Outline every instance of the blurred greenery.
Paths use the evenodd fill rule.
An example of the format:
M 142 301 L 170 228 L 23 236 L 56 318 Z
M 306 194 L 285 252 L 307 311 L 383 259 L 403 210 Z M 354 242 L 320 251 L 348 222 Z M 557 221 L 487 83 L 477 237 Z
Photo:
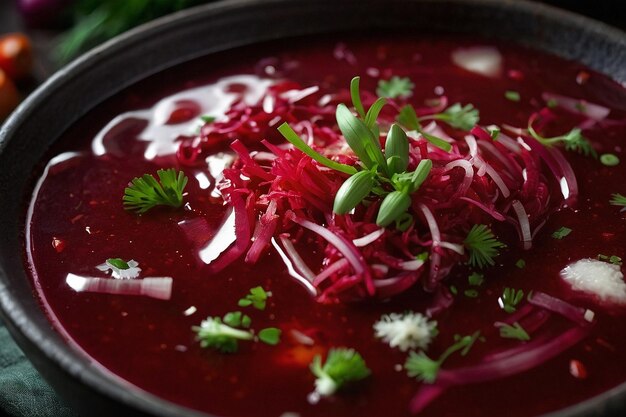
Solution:
M 209 2 L 211 0 L 76 0 L 73 6 L 74 26 L 63 35 L 55 51 L 55 57 L 60 64 L 67 62 L 79 54 L 127 30 L 161 16 L 196 5 Z

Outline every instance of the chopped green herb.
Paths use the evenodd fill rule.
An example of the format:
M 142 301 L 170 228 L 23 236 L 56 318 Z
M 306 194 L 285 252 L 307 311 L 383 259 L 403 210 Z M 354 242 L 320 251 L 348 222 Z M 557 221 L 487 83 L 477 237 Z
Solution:
M 505 98 L 511 101 L 518 102 L 521 100 L 521 97 L 518 91 L 507 90 L 505 93 Z
M 526 341 L 530 340 L 530 336 L 521 325 L 517 322 L 511 325 L 504 323 L 499 323 L 499 328 L 501 338 L 516 339 L 522 341 Z
M 213 116 L 203 115 L 204 116 L 200 116 L 200 118 L 205 124 L 209 124 L 213 123 L 216 119 L 217 118 Z
M 443 139 L 428 133 L 424 132 L 420 124 L 420 120 L 417 116 L 414 108 L 410 105 L 406 105 L 401 109 L 397 118 L 398 123 L 406 127 L 407 129 L 419 132 L 426 141 L 439 148 L 449 153 L 452 148 L 451 144 Z
M 120 258 L 110 258 L 105 261 L 119 269 L 124 270 L 131 268 L 127 262 Z
M 470 251 L 470 256 L 469 263 L 475 267 L 483 268 L 487 265 L 495 265 L 493 258 L 499 255 L 499 249 L 505 247 L 503 243 L 497 240 L 495 236 L 489 228 L 485 224 L 474 225 L 463 242 L 465 247 Z
M 235 312 L 230 312 L 225 314 L 223 318 L 223 322 L 227 325 L 233 327 L 240 327 L 249 328 L 251 324 L 251 318 L 247 315 L 243 314 L 240 310 Z
M 449 356 L 458 351 L 461 351 L 460 355 L 465 356 L 480 336 L 480 332 L 476 331 L 474 334 L 465 336 L 455 335 L 455 343 L 451 346 L 436 360 L 429 358 L 423 351 L 417 352 L 411 351 L 405 363 L 404 367 L 407 372 L 408 376 L 427 383 L 433 383 L 436 379 L 438 373 L 442 365 Z
M 589 140 L 584 137 L 580 128 L 575 128 L 563 135 L 549 138 L 545 138 L 538 134 L 529 122 L 528 131 L 530 135 L 544 146 L 550 147 L 557 143 L 563 143 L 566 150 L 583 154 L 586 156 L 591 156 L 597 159 L 597 153 L 589 141 Z
M 458 293 L 458 289 L 455 287 L 457 286 L 451 285 L 449 289 L 450 289 L 450 291 L 453 295 L 457 295 Z
M 440 113 L 430 116 L 425 116 L 419 120 L 433 119 L 442 121 L 454 128 L 467 131 L 471 130 L 479 121 L 479 111 L 471 104 L 467 104 L 463 107 L 460 103 L 456 103 Z
M 521 290 L 516 290 L 508 287 L 504 289 L 502 296 L 498 300 L 500 307 L 506 312 L 510 314 L 516 311 L 517 305 L 521 302 L 524 297 L 524 292 Z
M 548 108 L 556 108 L 558 105 L 558 101 L 556 99 L 552 98 L 548 100 L 546 104 Z
M 280 342 L 281 330 L 277 328 L 272 327 L 266 328 L 261 330 L 258 335 L 259 339 L 263 342 L 270 345 L 276 345 Z
M 417 260 L 426 261 L 429 257 L 429 253 L 425 251 L 417 255 L 416 258 Z
M 401 78 L 397 76 L 393 76 L 388 80 L 380 80 L 376 92 L 378 96 L 388 98 L 405 98 L 411 96 L 412 90 L 415 86 L 408 77 Z
M 515 264 L 516 267 L 520 269 L 524 269 L 526 265 L 526 263 L 524 259 L 518 259 Z
M 567 236 L 572 232 L 572 229 L 569 228 L 564 226 L 562 227 L 561 227 L 552 234 L 552 237 L 556 239 L 562 239 Z
M 483 284 L 484 280 L 484 275 L 480 273 L 476 272 L 471 272 L 473 273 L 469 275 L 468 280 L 469 284 L 473 286 L 479 286 Z
M 611 205 L 622 206 L 626 207 L 626 196 L 623 195 L 618 193 L 613 193 L 610 202 Z
M 491 138 L 493 141 L 497 141 L 501 131 L 499 127 L 497 126 L 489 126 L 487 129 Z
M 359 353 L 353 349 L 343 348 L 333 348 L 329 350 L 325 363 L 322 366 L 322 360 L 321 355 L 316 355 L 309 368 L 316 378 L 315 383 L 315 391 L 321 396 L 328 396 L 332 395 L 339 389 L 349 382 L 361 380 L 369 376 L 371 372 L 367 367 L 365 362 Z
M 620 161 L 620 160 L 616 155 L 609 153 L 605 153 L 607 154 L 602 154 L 600 157 L 600 161 L 603 165 L 608 166 L 615 166 L 619 165 Z
M 267 292 L 260 286 L 256 286 L 258 287 L 251 288 L 249 294 L 242 298 L 237 302 L 240 307 L 245 307 L 252 306 L 259 310 L 264 310 L 266 307 L 267 298 L 271 296 L 271 292 Z
M 603 261 L 611 263 L 617 265 L 622 265 L 622 258 L 618 256 L 614 255 L 610 256 L 599 254 L 596 259 Z
M 200 343 L 201 347 L 206 348 L 213 348 L 221 352 L 227 353 L 234 352 L 238 349 L 238 340 L 253 340 L 253 335 L 251 331 L 238 329 L 223 323 L 219 317 L 209 317 L 202 321 L 200 326 L 193 326 L 192 330 L 197 333 L 197 339 Z
M 162 169 L 157 171 L 159 182 L 151 175 L 145 174 L 141 177 L 134 178 L 126 189 L 123 198 L 123 202 L 125 210 L 135 211 L 140 214 L 144 213 L 157 205 L 165 205 L 175 207 L 181 207 L 183 200 L 183 191 L 188 181 L 188 179 L 182 171 L 177 172 L 172 168 L 165 170 Z
M 475 289 L 468 289 L 464 291 L 464 295 L 469 298 L 477 298 L 479 294 L 479 292 Z

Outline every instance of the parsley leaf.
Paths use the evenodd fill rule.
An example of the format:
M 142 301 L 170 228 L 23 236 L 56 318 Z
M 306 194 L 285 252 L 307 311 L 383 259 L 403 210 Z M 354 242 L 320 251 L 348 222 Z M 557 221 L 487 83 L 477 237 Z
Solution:
M 404 98 L 408 97 L 412 95 L 412 90 L 415 86 L 408 77 L 401 78 L 397 76 L 393 76 L 388 80 L 379 80 L 378 87 L 376 91 L 377 95 L 381 97 L 390 98 Z
M 497 240 L 495 236 L 489 228 L 485 224 L 474 225 L 463 242 L 465 247 L 470 251 L 470 256 L 469 263 L 475 267 L 483 268 L 487 265 L 495 265 L 493 258 L 499 255 L 499 249 L 505 247 L 503 243 Z
M 256 286 L 258 287 L 251 288 L 248 294 L 237 302 L 240 307 L 245 307 L 252 306 L 259 310 L 264 310 L 266 307 L 267 298 L 271 296 L 271 292 L 266 291 L 260 286 Z
M 530 340 L 530 336 L 521 325 L 517 321 L 512 325 L 504 323 L 496 323 L 499 328 L 501 338 L 516 339 L 522 341 L 526 341 Z
M 516 91 L 511 90 L 507 90 L 505 93 L 505 98 L 508 100 L 515 102 L 519 102 L 521 99 L 520 93 Z
M 329 350 L 325 363 L 322 366 L 322 359 L 320 355 L 316 355 L 310 365 L 311 372 L 316 376 L 315 387 L 315 391 L 322 396 L 328 396 L 333 394 L 348 382 L 361 380 L 369 376 L 371 372 L 367 367 L 365 362 L 361 355 L 353 349 L 343 348 L 333 348 Z
M 240 310 L 235 312 L 230 312 L 225 314 L 223 318 L 223 322 L 229 326 L 234 327 L 240 327 L 249 328 L 251 324 L 251 318 L 247 315 L 243 314 Z
M 404 367 L 407 372 L 408 376 L 427 383 L 433 383 L 436 379 L 438 373 L 441 366 L 449 356 L 460 350 L 462 357 L 466 355 L 480 336 L 480 331 L 475 331 L 473 334 L 465 336 L 455 335 L 455 343 L 451 346 L 436 360 L 430 359 L 422 350 L 418 353 L 411 351 L 404 365 Z
M 583 136 L 580 128 L 575 128 L 563 135 L 549 138 L 545 138 L 538 134 L 533 127 L 531 122 L 528 123 L 528 131 L 531 136 L 543 145 L 549 147 L 557 143 L 563 143 L 566 150 L 576 152 L 588 156 L 592 156 L 594 159 L 598 157 L 597 153 L 588 139 Z
M 473 273 L 468 277 L 468 281 L 470 285 L 475 286 L 479 286 L 483 284 L 484 280 L 484 275 L 480 273 L 475 272 L 471 272 Z
M 468 131 L 472 129 L 479 121 L 479 111 L 471 104 L 467 104 L 463 107 L 460 103 L 456 103 L 445 110 L 441 113 L 436 114 L 432 116 L 427 116 L 422 119 L 431 118 L 442 121 L 457 129 Z
M 226 353 L 235 352 L 238 348 L 238 340 L 253 340 L 253 335 L 251 331 L 238 329 L 223 323 L 219 317 L 207 317 L 207 319 L 202 321 L 200 326 L 193 326 L 192 330 L 198 334 L 196 338 L 200 343 L 201 347 L 206 348 L 213 348 L 221 352 Z
M 560 227 L 559 229 L 552 233 L 552 237 L 556 239 L 562 239 L 567 236 L 572 232 L 572 229 L 571 229 L 567 227 Z
M 171 168 L 166 170 L 162 169 L 157 171 L 159 182 L 151 175 L 145 174 L 141 177 L 134 178 L 126 189 L 123 198 L 123 202 L 125 210 L 135 211 L 140 214 L 144 213 L 157 205 L 165 205 L 175 207 L 181 207 L 183 200 L 183 191 L 188 181 L 188 179 L 181 170 L 177 173 L 175 169 Z
M 609 256 L 601 254 L 597 255 L 597 259 L 606 262 L 608 262 L 612 264 L 621 266 L 623 264 L 622 262 L 622 258 L 618 256 L 614 255 Z

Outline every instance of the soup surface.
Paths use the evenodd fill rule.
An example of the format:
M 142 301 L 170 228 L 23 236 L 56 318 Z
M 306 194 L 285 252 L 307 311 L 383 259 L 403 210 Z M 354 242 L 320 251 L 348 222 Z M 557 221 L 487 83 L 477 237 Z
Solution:
M 626 307 L 573 289 L 560 278 L 560 270 L 580 259 L 598 259 L 619 269 L 626 256 L 626 217 L 614 194 L 626 194 L 626 91 L 616 83 L 577 64 L 516 46 L 455 39 L 406 36 L 290 40 L 213 55 L 161 73 L 123 91 L 83 117 L 58 143 L 36 187 L 27 218 L 26 259 L 44 309 L 59 332 L 112 373 L 146 391 L 190 408 L 225 416 L 406 416 L 419 409 L 422 416 L 529 416 L 560 409 L 603 392 L 626 380 Z M 540 131 L 546 137 L 556 137 L 579 127 L 598 155 L 612 154 L 623 162 L 565 150 L 565 141 L 551 146 L 565 156 L 576 177 L 578 191 L 536 155 L 539 175 L 548 188 L 535 188 L 533 196 L 545 206 L 538 219 L 530 218 L 534 235 L 526 251 L 514 208 L 506 211 L 507 219 L 496 219 L 472 204 L 449 219 L 470 217 L 490 228 L 505 245 L 484 269 L 469 263 L 463 239 L 437 255 L 452 262 L 450 273 L 424 291 L 434 252 L 412 265 L 420 271 L 409 288 L 390 297 L 376 297 L 359 290 L 314 295 L 315 288 L 293 277 L 276 249 L 285 235 L 316 275 L 329 265 L 327 249 L 306 229 L 296 233 L 283 215 L 274 243 L 260 249 L 256 263 L 244 262 L 245 252 L 231 264 L 218 265 L 233 243 L 230 209 L 216 188 L 222 170 L 238 158 L 229 145 L 238 138 L 259 160 L 271 153 L 259 140 L 282 146 L 285 142 L 276 129 L 286 120 L 305 138 L 307 121 L 317 127 L 333 119 L 337 103 L 352 106 L 348 87 L 353 76 L 360 76 L 360 89 L 366 108 L 375 100 L 377 90 L 392 97 L 380 116 L 382 137 L 401 106 L 412 104 L 432 134 L 456 142 L 466 155 L 477 139 L 480 152 L 490 153 L 480 136 L 427 118 L 457 103 L 470 104 L 481 113 L 478 125 L 495 136 L 494 124 L 507 139 L 514 157 L 498 164 L 502 176 L 507 164 L 522 163 L 520 137 L 530 143 L 528 125 L 534 114 L 553 115 Z M 461 336 L 476 335 L 464 356 L 458 350 L 446 359 L 433 385 L 408 376 L 404 366 L 410 353 L 388 345 L 372 328 L 383 314 L 430 313 L 438 329 L 424 353 L 436 360 Z M 96 267 L 113 258 L 138 261 L 141 277 L 172 277 L 170 299 L 79 290 L 71 276 L 119 281 Z M 156 207 L 140 215 L 123 207 L 122 198 L 130 180 L 145 174 L 155 175 L 159 168 L 177 168 L 188 177 L 182 208 Z M 280 328 L 279 343 L 240 339 L 236 353 L 202 347 L 193 328 L 206 319 L 238 311 L 249 316 L 256 336 L 264 328 Z M 308 367 L 315 357 L 340 346 L 357 350 L 371 373 L 330 395 L 315 395 L 315 377 Z M 528 302 L 530 293 L 552 296 L 583 313 L 587 324 Z M 264 309 L 239 304 L 258 285 L 270 293 Z M 502 325 L 520 322 L 531 339 L 502 337 Z M 505 288 L 520 290 L 525 294 L 507 313 L 501 305 Z M 463 178 L 463 169 L 435 167 L 429 174 Z M 531 369 L 505 360 L 530 352 Z M 435 245 L 422 215 L 423 246 Z M 496 177 L 473 166 L 477 181 Z M 493 371 L 488 364 L 500 364 L 520 371 Z M 276 96 L 287 101 L 290 113 L 281 112 Z M 551 356 L 547 351 L 551 340 L 563 340 Z M 584 329 L 572 347 L 566 347 L 577 329 Z M 453 373 L 481 365 L 477 374 Z M 379 87 L 396 75 L 396 86 Z M 494 186 L 494 198 L 501 198 L 502 187 Z M 415 195 L 432 186 L 432 176 Z M 524 169 L 520 177 L 527 182 L 531 171 Z M 427 143 L 417 134 L 411 143 Z M 325 126 L 338 134 L 336 124 Z

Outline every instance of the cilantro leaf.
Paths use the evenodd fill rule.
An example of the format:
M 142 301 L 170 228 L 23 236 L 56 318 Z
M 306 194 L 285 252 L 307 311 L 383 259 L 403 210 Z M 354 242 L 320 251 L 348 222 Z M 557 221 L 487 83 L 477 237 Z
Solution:
M 377 95 L 381 97 L 390 98 L 404 98 L 408 97 L 412 95 L 412 90 L 415 86 L 408 77 L 401 78 L 397 76 L 393 76 L 388 80 L 379 80 L 378 87 L 376 91 Z
M 367 367 L 365 362 L 361 355 L 353 349 L 343 348 L 333 348 L 329 350 L 325 363 L 322 366 L 322 359 L 320 355 L 315 356 L 310 366 L 311 372 L 316 376 L 315 387 L 316 392 L 322 396 L 328 396 L 333 394 L 348 382 L 361 380 L 369 376 L 371 372 Z
M 259 339 L 263 342 L 270 345 L 276 345 L 280 342 L 281 330 L 277 328 L 272 327 L 266 328 L 261 330 L 258 335 Z
M 432 116 L 427 116 L 423 119 L 431 118 L 442 121 L 454 128 L 467 131 L 471 130 L 479 121 L 479 111 L 471 104 L 467 104 L 463 107 L 459 102 L 445 109 L 443 113 L 438 113 Z
M 622 206 L 626 208 L 626 196 L 623 195 L 618 193 L 614 193 L 611 197 L 610 204 L 613 205 L 618 206 Z
M 171 168 L 166 170 L 162 169 L 157 171 L 159 182 L 151 175 L 145 174 L 141 177 L 134 178 L 125 190 L 123 198 L 124 209 L 131 211 L 135 211 L 140 214 L 144 213 L 157 205 L 165 205 L 175 207 L 181 207 L 183 200 L 183 191 L 188 181 L 188 179 L 181 170 L 177 173 L 175 169 Z
M 237 302 L 240 307 L 246 307 L 251 306 L 259 310 L 264 310 L 266 307 L 267 298 L 271 296 L 271 292 L 266 291 L 260 286 L 256 286 L 258 287 L 251 288 L 248 294 Z
M 574 128 L 570 131 L 562 135 L 549 138 L 542 137 L 541 135 L 536 132 L 532 125 L 532 117 L 528 125 L 528 131 L 531 136 L 543 145 L 549 147 L 557 143 L 562 143 L 566 150 L 576 152 L 588 156 L 592 156 L 594 159 L 598 157 L 597 153 L 588 139 L 583 136 L 580 128 Z
M 489 228 L 485 224 L 474 225 L 463 242 L 465 247 L 470 251 L 470 256 L 469 263 L 475 267 L 483 268 L 487 265 L 495 265 L 493 258 L 499 255 L 499 249 L 505 247 L 503 243 L 497 240 L 495 236 Z

